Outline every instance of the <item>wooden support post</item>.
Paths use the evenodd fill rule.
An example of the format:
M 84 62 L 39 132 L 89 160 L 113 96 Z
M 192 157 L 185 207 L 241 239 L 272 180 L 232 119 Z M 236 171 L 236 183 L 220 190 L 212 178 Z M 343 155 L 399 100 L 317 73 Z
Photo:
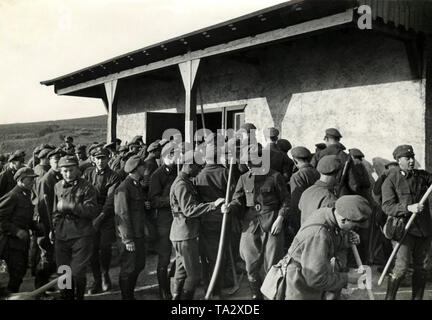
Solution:
M 116 137 L 117 112 L 117 105 L 115 102 L 115 96 L 117 85 L 117 80 L 111 80 L 111 81 L 104 83 L 105 89 L 108 115 L 107 126 L 107 143 L 113 141 Z
M 185 90 L 185 139 L 184 141 L 193 145 L 194 133 L 197 127 L 196 122 L 197 91 L 196 88 L 195 80 L 200 60 L 201 59 L 194 59 L 196 60 L 191 60 L 178 64 L 182 78 Z

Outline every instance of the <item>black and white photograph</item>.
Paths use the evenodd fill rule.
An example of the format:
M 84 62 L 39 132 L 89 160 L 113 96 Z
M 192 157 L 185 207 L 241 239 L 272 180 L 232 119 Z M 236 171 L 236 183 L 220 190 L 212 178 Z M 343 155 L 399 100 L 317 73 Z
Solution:
M 370 305 L 379 300 L 432 300 L 432 1 L 428 0 L 49 0 L 0 0 L 0 257 L 0 310 L 7 300 L 35 301 L 33 305 L 75 300 L 141 300 L 165 319 L 249 316 L 261 320 L 276 306 L 282 309 L 284 300 L 355 300 Z

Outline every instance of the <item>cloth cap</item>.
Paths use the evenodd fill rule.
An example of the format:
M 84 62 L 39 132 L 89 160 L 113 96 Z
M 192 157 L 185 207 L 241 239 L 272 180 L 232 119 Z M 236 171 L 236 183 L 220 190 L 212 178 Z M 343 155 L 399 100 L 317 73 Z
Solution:
M 341 197 L 336 201 L 335 206 L 337 213 L 341 216 L 351 221 L 355 222 L 360 223 L 360 227 L 366 228 L 368 225 L 368 220 L 372 213 L 372 211 L 367 200 L 361 196 L 357 195 L 347 195 Z
M 310 151 L 306 148 L 301 146 L 299 146 L 292 149 L 291 152 L 292 157 L 297 158 L 303 159 L 307 159 L 311 157 L 312 156 Z
M 23 167 L 19 169 L 18 169 L 16 173 L 14 175 L 14 180 L 17 181 L 26 177 L 37 177 L 37 176 L 31 168 L 27 167 Z
M 365 157 L 363 153 L 358 149 L 356 148 L 351 148 L 353 149 L 349 149 L 349 153 L 352 157 L 357 158 L 363 158 Z
M 19 160 L 24 161 L 25 153 L 23 150 L 16 150 L 15 152 L 10 155 L 8 161 L 10 162 L 15 160 Z
M 161 148 L 161 147 L 158 141 L 155 141 L 153 142 L 148 146 L 147 151 L 148 152 L 156 151 L 157 150 Z
M 240 128 L 245 130 L 249 133 L 252 129 L 256 130 L 256 126 L 254 124 L 250 123 L 246 123 L 242 124 Z
M 396 148 L 393 153 L 393 156 L 395 160 L 397 160 L 401 157 L 414 157 L 415 155 L 413 149 L 414 148 L 410 145 L 401 145 L 397 147 Z
M 325 135 L 326 137 L 330 136 L 328 137 L 342 138 L 342 136 L 339 131 L 335 128 L 329 128 L 325 130 Z
M 127 173 L 131 173 L 133 171 L 140 165 L 144 165 L 144 163 L 142 159 L 139 155 L 133 155 L 127 160 L 124 167 L 124 171 Z
M 58 166 L 60 167 L 77 166 L 78 166 L 78 159 L 73 155 L 65 155 L 67 156 L 63 156 L 59 161 Z
M 334 155 L 327 155 L 320 159 L 316 168 L 319 173 L 326 175 L 330 175 L 334 173 L 340 169 L 341 165 L 341 161 L 338 156 Z

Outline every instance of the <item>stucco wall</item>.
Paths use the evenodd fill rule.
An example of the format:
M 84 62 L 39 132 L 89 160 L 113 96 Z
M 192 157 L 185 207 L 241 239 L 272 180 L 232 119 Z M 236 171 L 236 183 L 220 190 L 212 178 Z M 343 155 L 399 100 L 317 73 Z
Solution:
M 343 135 L 342 143 L 348 148 L 356 147 L 361 149 L 369 161 L 374 157 L 391 158 L 392 150 L 399 144 L 413 144 L 419 164 L 424 167 L 425 131 L 425 104 L 422 81 L 412 78 L 405 47 L 402 41 L 371 33 L 357 30 L 329 32 L 309 38 L 265 47 L 229 56 L 215 57 L 202 60 L 200 67 L 200 80 L 201 96 L 206 108 L 243 104 L 247 105 L 245 111 L 246 121 L 253 122 L 260 130 L 273 125 L 281 130 L 281 137 L 289 139 L 294 146 L 303 145 L 314 151 L 314 144 L 322 141 L 325 127 L 337 127 Z M 182 113 L 184 102 L 184 93 L 178 70 L 170 70 L 179 77 L 169 82 L 152 81 L 138 78 L 130 80 L 119 90 L 118 115 L 118 134 L 121 139 L 126 139 L 142 132 L 143 112 L 174 108 Z

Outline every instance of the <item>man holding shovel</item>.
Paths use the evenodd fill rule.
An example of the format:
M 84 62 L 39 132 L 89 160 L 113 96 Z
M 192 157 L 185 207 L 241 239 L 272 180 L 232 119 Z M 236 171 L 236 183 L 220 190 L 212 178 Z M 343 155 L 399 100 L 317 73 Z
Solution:
M 384 230 L 386 237 L 391 238 L 394 248 L 402 238 L 402 241 L 399 251 L 396 254 L 395 265 L 389 277 L 386 300 L 395 300 L 397 291 L 408 269 L 412 257 L 413 266 L 414 272 L 412 278 L 412 300 L 420 300 L 423 298 L 426 281 L 426 258 L 430 248 L 432 236 L 432 224 L 428 200 L 424 203 L 418 203 L 428 188 L 432 183 L 432 175 L 426 171 L 414 169 L 415 159 L 415 155 L 412 146 L 408 145 L 400 145 L 393 152 L 394 159 L 399 163 L 399 167 L 396 167 L 390 170 L 388 176 L 382 186 L 382 208 L 384 212 L 388 217 Z M 412 214 L 418 215 L 404 238 L 402 236 L 405 225 Z

